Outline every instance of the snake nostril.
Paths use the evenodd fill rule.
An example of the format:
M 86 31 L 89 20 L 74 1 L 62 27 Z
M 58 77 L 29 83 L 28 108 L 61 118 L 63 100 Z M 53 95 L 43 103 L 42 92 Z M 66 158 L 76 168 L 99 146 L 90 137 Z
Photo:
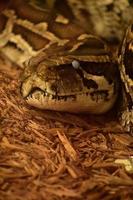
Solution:
M 50 87 L 50 88 L 53 92 L 57 92 L 57 88 L 58 88 L 56 84 L 52 84 Z

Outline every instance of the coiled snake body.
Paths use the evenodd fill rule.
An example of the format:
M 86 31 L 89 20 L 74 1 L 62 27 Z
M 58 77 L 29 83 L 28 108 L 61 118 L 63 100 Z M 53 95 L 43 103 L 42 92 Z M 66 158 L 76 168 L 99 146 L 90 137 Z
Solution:
M 0 28 L 1 32 L 0 36 L 1 44 L 1 52 L 10 58 L 14 62 L 23 67 L 23 63 L 27 60 L 22 78 L 21 93 L 22 95 L 30 105 L 43 109 L 47 109 L 54 110 L 72 112 L 87 112 L 95 114 L 99 114 L 104 113 L 111 109 L 116 101 L 117 97 L 121 95 L 121 100 L 119 103 L 119 110 L 120 120 L 125 128 L 125 130 L 133 132 L 133 27 L 131 24 L 127 30 L 118 53 L 117 50 L 112 51 L 111 45 L 108 45 L 98 37 L 88 33 L 88 30 L 85 30 L 85 24 L 83 26 L 75 20 L 75 16 L 73 17 L 68 5 L 60 5 L 58 1 L 53 1 L 53 4 L 48 5 L 46 0 L 46 7 L 51 7 L 49 14 L 44 8 L 38 8 L 34 1 L 20 1 L 14 0 L 10 5 L 8 9 L 4 10 L 0 17 L 1 21 Z M 58 10 L 56 13 L 54 9 Z M 67 2 L 70 4 L 70 0 Z

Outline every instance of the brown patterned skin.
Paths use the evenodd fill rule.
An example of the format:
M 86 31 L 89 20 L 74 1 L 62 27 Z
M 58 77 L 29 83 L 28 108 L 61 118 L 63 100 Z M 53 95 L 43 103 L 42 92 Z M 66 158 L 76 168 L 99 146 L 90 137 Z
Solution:
M 93 33 L 97 33 L 92 19 L 89 24 L 85 17 L 79 11 L 77 7 L 73 8 L 73 2 L 79 2 L 82 7 L 85 2 L 68 0 L 61 3 L 57 0 L 53 1 L 49 4 L 47 0 L 41 9 L 36 1 L 29 1 L 15 0 L 11 2 L 10 7 L 6 10 L 4 10 L 0 16 L 0 39 L 2 42 L 0 45 L 2 52 L 14 62 L 23 68 L 25 60 L 29 60 L 26 65 L 22 78 L 21 93 L 22 95 L 30 105 L 43 109 L 73 112 L 87 112 L 95 114 L 105 113 L 112 108 L 119 94 L 119 84 L 122 85 L 122 93 L 123 97 L 121 103 L 120 113 L 122 125 L 126 128 L 127 131 L 133 131 L 133 110 L 132 105 L 133 101 L 132 94 L 132 51 L 132 31 L 131 26 L 128 30 L 119 53 L 119 60 L 117 57 L 117 50 L 104 42 L 95 36 L 89 34 L 88 29 Z M 119 72 L 120 71 L 121 79 L 120 81 Z M 78 21 L 77 19 L 82 19 Z
M 121 121 L 123 126 L 125 127 L 127 131 L 131 131 L 133 134 L 133 25 L 130 25 L 127 30 L 124 38 L 122 44 L 122 46 L 119 53 L 119 69 L 121 77 L 122 85 L 122 92 L 123 96 L 121 104 L 120 115 L 120 121 Z

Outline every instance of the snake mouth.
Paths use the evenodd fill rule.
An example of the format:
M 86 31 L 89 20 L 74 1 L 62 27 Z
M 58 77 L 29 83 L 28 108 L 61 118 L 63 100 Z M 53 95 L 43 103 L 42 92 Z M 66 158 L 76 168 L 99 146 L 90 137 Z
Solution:
M 52 100 L 58 100 L 58 101 L 62 100 L 67 101 L 69 99 L 74 99 L 72 100 L 76 99 L 76 95 L 74 94 L 63 94 L 63 95 L 56 93 L 58 94 L 53 94 L 48 92 L 45 88 L 45 90 L 43 90 L 40 88 L 36 87 L 32 89 L 26 97 L 25 96 L 26 101 L 29 101 L 31 99 L 35 100 L 35 99 L 40 101 L 41 98 L 45 98 L 49 99 L 48 98 Z
M 77 104 L 77 96 L 74 94 L 62 94 L 64 95 L 56 94 L 52 94 L 46 91 L 47 90 L 42 90 L 39 88 L 33 88 L 35 89 L 31 90 L 27 97 L 25 97 L 27 103 L 32 106 L 35 107 L 42 109 L 49 110 L 64 111 L 68 112 L 66 111 L 70 110 L 70 112 L 77 112 L 77 108 L 76 110 Z M 78 113 L 80 111 L 79 109 Z M 81 102 L 80 103 L 81 105 Z M 79 105 L 78 106 L 79 108 Z
M 85 91 L 80 92 L 75 94 L 59 94 L 61 93 L 53 94 L 46 91 L 48 90 L 43 90 L 39 88 L 33 88 L 25 98 L 27 103 L 32 106 L 35 107 L 46 110 L 51 110 L 76 113 L 80 113 L 78 112 L 84 113 L 89 112 L 93 114 L 100 114 L 105 112 L 109 110 L 109 108 L 111 108 L 114 103 L 115 98 L 111 98 L 113 99 L 109 101 L 105 96 L 105 91 L 102 92 L 104 93 L 101 93 L 97 91 L 97 93 L 95 92 L 92 96 L 92 94 Z

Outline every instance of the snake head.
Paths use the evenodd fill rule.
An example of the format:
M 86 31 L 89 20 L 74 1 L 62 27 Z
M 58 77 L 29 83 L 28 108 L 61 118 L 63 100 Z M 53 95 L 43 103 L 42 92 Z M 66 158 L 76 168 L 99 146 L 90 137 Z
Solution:
M 65 53 L 56 55 L 49 53 L 43 53 L 31 59 L 26 65 L 23 75 L 21 88 L 21 92 L 22 96 L 26 99 L 27 103 L 35 107 L 52 110 L 74 112 L 87 112 L 95 114 L 103 113 L 107 111 L 112 108 L 117 97 L 118 89 L 117 72 L 117 68 L 111 59 L 108 53 L 104 48 L 104 44 L 98 39 L 96 37 L 90 36 L 88 40 L 84 42 L 80 40 L 78 44 L 72 50 L 68 51 L 65 50 Z

